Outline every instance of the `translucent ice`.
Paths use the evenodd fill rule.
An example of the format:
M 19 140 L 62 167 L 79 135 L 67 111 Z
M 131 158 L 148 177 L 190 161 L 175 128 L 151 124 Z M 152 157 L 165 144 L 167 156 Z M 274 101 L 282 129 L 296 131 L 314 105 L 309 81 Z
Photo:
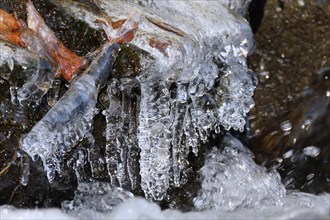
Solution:
M 215 209 L 225 211 L 232 211 L 239 208 L 247 208 L 251 207 L 255 208 L 281 205 L 286 191 L 280 180 L 279 174 L 274 171 L 267 172 L 265 168 L 260 166 L 256 165 L 252 158 L 252 154 L 236 139 L 230 135 L 226 135 L 220 148 L 215 147 L 207 156 L 204 167 L 201 169 L 202 179 L 202 188 L 199 196 L 194 199 L 195 207 L 200 210 Z
M 13 46 L 14 45 L 9 46 L 4 44 L 0 42 L 0 66 L 7 64 L 12 74 L 15 74 L 14 79 L 18 78 L 23 81 L 23 86 L 17 86 L 15 82 L 11 87 L 12 91 L 11 95 L 11 99 L 15 104 L 17 100 L 21 105 L 31 105 L 34 107 L 38 105 L 44 96 L 53 86 L 56 81 L 53 76 L 54 74 L 51 67 L 49 62 L 46 57 L 38 56 L 38 54 Z M 13 71 L 15 64 L 19 65 L 25 71 L 17 73 Z M 10 74 L 8 74 L 8 81 Z
M 170 150 L 171 133 L 169 129 L 171 127 L 170 110 L 170 94 L 166 84 L 161 78 L 153 78 L 147 79 L 142 83 L 141 81 L 141 101 L 139 119 L 138 144 L 141 150 L 140 155 L 140 164 L 141 186 L 147 196 L 159 200 L 163 199 L 169 186 L 170 177 L 169 173 L 170 169 Z
M 18 62 L 19 64 L 27 66 L 32 61 L 34 61 L 38 59 L 38 57 L 36 54 L 30 53 L 26 50 L 13 46 L 9 46 L 9 45 L 2 42 L 0 42 L 0 52 L 1 50 L 0 57 L 0 66 L 4 65 L 2 64 L 6 64 L 10 67 L 11 71 L 13 68 L 14 62 Z
M 136 111 L 138 103 L 139 103 L 137 91 L 139 90 L 140 86 L 136 79 L 124 79 L 119 80 L 113 79 L 109 81 L 107 90 L 109 101 L 109 107 L 102 113 L 105 115 L 107 124 L 106 131 L 106 141 L 105 158 L 109 175 L 112 183 L 128 189 L 135 189 L 138 183 L 137 180 L 137 169 L 138 165 L 137 160 L 139 150 L 137 144 L 137 120 L 138 114 Z
M 201 144 L 207 141 L 211 131 L 220 132 L 223 128 L 228 130 L 231 128 L 242 131 L 244 127 L 246 114 L 254 104 L 252 97 L 256 82 L 254 75 L 246 66 L 246 57 L 253 49 L 253 39 L 251 30 L 246 20 L 239 16 L 237 12 L 241 13 L 246 7 L 249 1 L 141 1 L 137 2 L 107 1 L 100 1 L 101 8 L 114 20 L 121 19 L 130 14 L 133 9 L 140 14 L 139 26 L 131 43 L 144 53 L 139 56 L 141 69 L 133 87 L 140 89 L 141 93 L 137 99 L 139 103 L 133 108 L 127 108 L 131 101 L 128 97 L 131 93 L 131 89 L 126 89 L 128 78 L 122 77 L 108 85 L 109 107 L 104 113 L 107 121 L 106 137 L 107 141 L 105 160 L 112 183 L 129 188 L 136 185 L 136 170 L 140 170 L 141 180 L 141 186 L 146 196 L 161 201 L 166 195 L 169 186 L 180 186 L 185 183 L 184 173 L 189 165 L 187 157 L 191 151 L 197 155 Z M 81 11 L 78 3 L 66 3 L 65 1 L 55 0 L 78 18 L 84 20 L 94 27 L 95 15 Z M 138 159 L 140 164 L 135 165 Z
M 18 89 L 17 94 L 17 99 L 21 105 L 25 105 L 28 104 L 33 103 L 33 105 L 39 105 L 40 102 L 43 97 L 49 90 L 51 88 L 54 81 L 55 80 L 53 76 L 54 74 L 51 69 L 51 67 L 47 62 L 47 61 L 42 58 L 39 58 L 37 70 L 30 79 L 28 79 L 26 83 L 20 88 Z
M 105 83 L 111 71 L 113 63 L 118 52 L 118 45 L 105 45 L 95 60 L 91 64 L 87 70 L 75 81 L 71 84 L 69 89 L 53 107 L 32 129 L 26 136 L 22 137 L 20 144 L 20 148 L 29 154 L 33 158 L 40 156 L 47 174 L 48 179 L 52 182 L 55 177 L 55 172 L 61 172 L 63 169 L 63 157 L 75 146 L 79 143 L 90 130 L 92 126 L 93 119 L 98 110 L 96 108 L 97 97 L 99 91 Z
M 133 194 L 118 187 L 102 182 L 91 182 L 89 183 L 80 183 L 75 193 L 75 198 L 71 201 L 66 201 L 62 202 L 62 208 L 65 212 L 79 216 L 82 219 L 98 219 L 103 218 L 111 212 L 115 206 L 133 197 Z

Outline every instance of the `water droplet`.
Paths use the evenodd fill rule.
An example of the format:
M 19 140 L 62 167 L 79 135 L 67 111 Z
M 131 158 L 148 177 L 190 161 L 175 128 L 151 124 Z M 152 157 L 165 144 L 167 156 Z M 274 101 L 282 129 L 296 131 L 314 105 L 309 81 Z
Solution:
M 305 1 L 303 0 L 298 0 L 298 5 L 302 7 L 305 6 Z
M 290 134 L 291 128 L 292 130 L 292 125 L 290 121 L 288 120 L 285 121 L 280 124 L 280 127 L 284 133 L 284 135 L 286 135 Z
M 320 153 L 320 149 L 317 147 L 313 146 L 309 146 L 303 149 L 303 153 L 308 156 L 315 157 L 317 157 Z
M 311 173 L 307 175 L 306 178 L 308 180 L 310 180 L 314 178 L 314 173 Z
M 285 158 L 289 158 L 293 156 L 293 150 L 288 150 L 290 151 L 285 152 L 282 157 Z

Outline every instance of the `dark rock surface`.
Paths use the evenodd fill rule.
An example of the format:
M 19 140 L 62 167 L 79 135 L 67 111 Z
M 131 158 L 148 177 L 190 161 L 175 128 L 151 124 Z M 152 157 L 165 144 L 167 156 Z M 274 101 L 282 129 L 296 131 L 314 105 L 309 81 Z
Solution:
M 329 78 L 330 52 L 330 26 L 329 21 L 330 17 L 329 2 L 325 1 L 267 1 L 262 22 L 255 36 L 257 44 L 255 52 L 250 58 L 250 66 L 256 73 L 259 79 L 259 83 L 254 96 L 256 105 L 249 115 L 251 127 L 251 136 L 250 145 L 256 155 L 256 160 L 269 166 L 277 166 L 282 176 L 284 184 L 290 189 L 297 189 L 308 192 L 319 193 L 330 190 L 330 181 L 329 177 L 330 169 L 329 158 L 330 160 L 329 143 L 330 118 L 329 93 L 330 89 Z M 314 146 L 320 149 L 320 154 L 314 158 L 304 155 L 303 149 L 309 146 Z M 283 158 L 283 154 L 292 150 L 292 157 Z

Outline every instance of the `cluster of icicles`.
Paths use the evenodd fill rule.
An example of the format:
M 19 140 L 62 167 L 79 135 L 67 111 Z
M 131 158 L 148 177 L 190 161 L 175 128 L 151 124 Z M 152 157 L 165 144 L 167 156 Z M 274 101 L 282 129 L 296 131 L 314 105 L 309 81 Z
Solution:
M 245 20 L 235 15 L 217 1 L 198 1 L 191 3 L 187 1 L 149 4 L 124 3 L 128 6 L 123 9 L 121 0 L 112 2 L 104 2 L 103 8 L 107 13 L 111 3 L 112 15 L 116 16 L 116 9 L 126 15 L 133 9 L 141 14 L 140 24 L 135 37 L 131 44 L 146 52 L 140 55 L 141 73 L 135 77 L 108 78 L 117 48 L 108 46 L 104 48 L 81 77 L 72 84 L 67 92 L 21 141 L 20 147 L 33 158 L 40 157 L 50 182 L 64 170 L 64 162 L 75 170 L 79 181 L 84 178 L 84 166 L 89 162 L 93 176 L 106 168 L 112 184 L 133 190 L 140 185 L 147 198 L 158 200 L 164 199 L 170 186 L 179 186 L 185 184 L 187 180 L 188 156 L 191 152 L 197 155 L 201 144 L 207 141 L 212 130 L 218 133 L 223 129 L 233 129 L 243 131 L 246 114 L 254 105 L 252 97 L 256 82 L 254 75 L 246 66 L 246 57 L 253 47 L 251 30 Z M 96 107 L 98 92 L 106 83 L 109 105 L 102 113 L 106 120 L 106 146 L 97 146 L 91 133 L 94 116 L 100 113 Z M 90 140 L 87 148 L 79 144 L 84 138 Z M 65 158 L 70 151 L 74 151 L 71 159 Z M 175 28 L 175 22 L 181 22 Z M 176 16 L 172 15 L 174 9 Z

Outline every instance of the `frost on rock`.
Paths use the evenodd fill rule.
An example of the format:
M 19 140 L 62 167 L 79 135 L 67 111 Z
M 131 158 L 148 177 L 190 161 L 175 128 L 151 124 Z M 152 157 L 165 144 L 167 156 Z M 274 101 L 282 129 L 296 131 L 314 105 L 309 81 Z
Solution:
M 214 147 L 207 157 L 204 165 L 201 170 L 202 180 L 202 187 L 199 193 L 199 196 L 194 199 L 194 205 L 199 210 L 214 209 L 224 211 L 232 211 L 241 208 L 265 208 L 271 206 L 279 206 L 283 204 L 286 191 L 280 180 L 279 174 L 274 171 L 266 171 L 266 168 L 260 166 L 255 163 L 252 158 L 253 154 L 236 139 L 230 135 L 226 135 L 220 149 Z
M 61 205 L 64 212 L 75 215 L 83 219 L 102 219 L 112 211 L 114 207 L 123 202 L 133 197 L 133 194 L 119 187 L 114 186 L 108 183 L 102 182 L 92 182 L 88 183 L 80 183 L 75 193 L 74 199 L 70 201 L 64 201 Z

